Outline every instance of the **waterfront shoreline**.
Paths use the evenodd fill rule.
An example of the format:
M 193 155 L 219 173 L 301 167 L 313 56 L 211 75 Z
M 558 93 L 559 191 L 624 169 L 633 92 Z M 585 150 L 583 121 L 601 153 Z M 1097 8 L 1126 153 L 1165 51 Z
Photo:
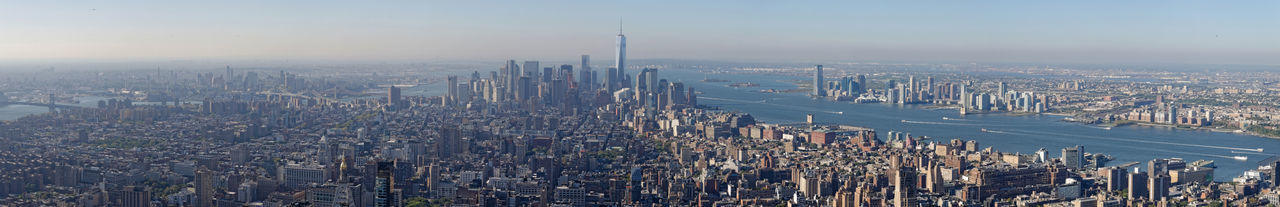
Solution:
M 1143 126 L 1196 131 L 1206 131 L 1220 133 L 1237 134 L 1277 140 L 1280 140 L 1280 136 L 1272 136 L 1240 129 L 1236 130 L 1226 130 L 1214 128 L 1208 128 L 1200 126 L 1191 126 L 1185 127 L 1177 125 L 1145 122 L 1134 122 L 1114 124 L 1109 123 L 1099 124 L 1093 124 L 1077 121 L 1060 120 L 1060 121 L 1078 124 L 1084 126 L 1101 127 L 1105 128 L 1122 127 L 1134 125 L 1139 125 Z M 1073 117 L 1077 114 L 1067 113 L 1031 113 L 1000 111 L 995 111 L 991 112 L 970 112 L 963 114 L 957 114 L 961 116 L 980 114 L 998 114 L 1008 116 L 1030 116 L 1043 115 L 1069 117 Z M 960 108 L 952 105 L 942 105 L 922 103 L 923 104 L 906 104 L 909 105 L 921 105 L 920 108 L 926 110 L 945 110 L 947 109 L 960 111 Z M 854 103 L 857 104 L 875 104 L 873 103 Z

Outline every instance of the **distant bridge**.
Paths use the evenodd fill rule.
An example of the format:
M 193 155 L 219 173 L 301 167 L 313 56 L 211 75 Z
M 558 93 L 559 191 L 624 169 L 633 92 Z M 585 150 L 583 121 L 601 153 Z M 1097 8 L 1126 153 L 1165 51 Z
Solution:
M 7 105 L 27 105 L 32 106 L 49 107 L 50 105 L 49 103 L 45 103 L 25 102 L 16 102 L 13 101 L 9 102 L 0 102 L 0 106 Z M 90 108 L 88 107 L 73 105 L 67 105 L 53 104 L 53 107 L 65 109 L 86 108 Z
M 268 92 L 259 92 L 256 94 L 265 95 L 269 95 L 286 96 L 300 98 L 310 99 L 321 100 L 331 102 L 342 102 L 336 99 L 325 97 L 317 97 L 294 93 L 290 93 Z

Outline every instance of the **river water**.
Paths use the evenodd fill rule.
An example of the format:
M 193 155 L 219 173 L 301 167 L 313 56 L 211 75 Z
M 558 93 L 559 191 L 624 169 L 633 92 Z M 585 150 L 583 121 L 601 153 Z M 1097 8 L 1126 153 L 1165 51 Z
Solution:
M 14 120 L 27 115 L 34 114 L 44 113 L 49 111 L 48 107 L 35 106 L 27 105 L 4 105 L 0 107 L 0 120 Z
M 749 113 L 758 120 L 773 123 L 804 123 L 806 114 L 813 114 L 817 122 L 845 124 L 873 128 L 881 134 L 881 140 L 890 131 L 907 132 L 916 136 L 930 136 L 936 141 L 955 139 L 976 139 L 982 148 L 990 146 L 999 151 L 1031 154 L 1044 147 L 1050 156 L 1060 156 L 1061 149 L 1077 145 L 1083 146 L 1086 152 L 1109 154 L 1115 157 L 1108 165 L 1115 165 L 1133 161 L 1144 162 L 1138 166 L 1145 168 L 1145 162 L 1155 158 L 1182 158 L 1190 162 L 1197 160 L 1214 160 L 1217 166 L 1215 180 L 1226 181 L 1258 166 L 1258 162 L 1276 155 L 1275 151 L 1280 151 L 1280 140 L 1240 134 L 1143 126 L 1126 126 L 1107 129 L 1100 127 L 1062 121 L 1063 116 L 1045 115 L 1016 116 L 1005 114 L 980 114 L 960 115 L 957 110 L 930 108 L 925 105 L 861 104 L 810 99 L 805 93 L 759 93 L 760 89 L 794 89 L 795 85 L 785 80 L 811 80 L 809 77 L 756 75 L 744 74 L 714 74 L 714 78 L 733 81 L 759 83 L 759 87 L 734 88 L 725 83 L 700 82 L 704 74 L 685 71 L 663 70 L 660 77 L 681 81 L 703 93 L 699 95 L 699 104 L 718 106 L 722 109 Z M 1245 161 L 1233 159 L 1234 156 L 1247 156 Z M 1264 152 L 1248 151 L 1263 147 Z
M 21 105 L 9 104 L 11 105 L 0 105 L 0 121 L 9 120 L 14 120 L 29 115 L 49 112 L 49 108 L 45 106 Z M 96 96 L 82 96 L 75 99 L 80 103 L 57 103 L 61 105 L 71 105 L 85 107 L 96 108 L 98 100 L 105 100 L 108 98 Z

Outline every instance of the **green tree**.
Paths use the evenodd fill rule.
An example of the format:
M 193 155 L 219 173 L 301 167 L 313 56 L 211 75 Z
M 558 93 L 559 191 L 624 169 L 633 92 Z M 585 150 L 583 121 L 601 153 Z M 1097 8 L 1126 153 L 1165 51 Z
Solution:
M 427 207 L 430 201 L 427 199 L 423 197 L 415 197 L 407 199 L 407 200 L 405 204 L 406 207 Z
M 452 200 L 450 199 L 431 199 L 429 202 L 429 206 L 434 207 L 438 207 L 451 206 L 452 204 Z

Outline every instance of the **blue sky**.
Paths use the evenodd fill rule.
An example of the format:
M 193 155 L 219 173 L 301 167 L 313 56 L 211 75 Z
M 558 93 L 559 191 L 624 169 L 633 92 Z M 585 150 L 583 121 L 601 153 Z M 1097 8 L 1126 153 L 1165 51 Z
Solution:
M 806 61 L 979 61 L 1074 63 L 1151 63 L 1280 64 L 1280 1 L 696 1 L 694 1 L 381 1 L 356 5 L 348 1 L 35 1 L 3 3 L 0 13 L 0 61 L 220 59 L 408 60 L 413 61 L 519 59 L 570 60 L 588 53 L 597 61 L 610 60 L 619 18 L 623 18 L 632 58 Z

